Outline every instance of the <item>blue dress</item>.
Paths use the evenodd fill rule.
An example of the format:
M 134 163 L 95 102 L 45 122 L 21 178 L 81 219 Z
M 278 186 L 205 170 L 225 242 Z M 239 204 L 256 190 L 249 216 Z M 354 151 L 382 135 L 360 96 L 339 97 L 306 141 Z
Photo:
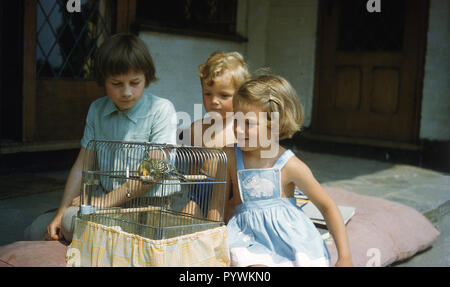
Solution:
M 258 169 L 245 169 L 241 149 L 235 145 L 235 149 L 239 192 L 243 203 L 236 207 L 236 212 L 229 221 L 227 225 L 228 233 L 228 241 L 231 258 L 231 266 L 245 266 L 259 264 L 270 266 L 330 266 L 330 257 L 327 247 L 320 234 L 312 222 L 296 204 L 295 198 L 281 198 L 281 170 L 286 163 L 293 154 L 291 150 L 286 150 L 279 158 L 272 168 Z

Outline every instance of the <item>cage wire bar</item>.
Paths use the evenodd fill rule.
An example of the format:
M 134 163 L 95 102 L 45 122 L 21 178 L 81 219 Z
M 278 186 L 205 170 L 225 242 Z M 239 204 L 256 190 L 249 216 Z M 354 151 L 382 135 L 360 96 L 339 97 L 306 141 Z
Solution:
M 226 183 L 226 154 L 220 149 L 168 145 L 163 144 L 93 140 L 87 144 L 83 166 L 79 218 L 154 240 L 165 239 L 205 230 L 223 225 Z

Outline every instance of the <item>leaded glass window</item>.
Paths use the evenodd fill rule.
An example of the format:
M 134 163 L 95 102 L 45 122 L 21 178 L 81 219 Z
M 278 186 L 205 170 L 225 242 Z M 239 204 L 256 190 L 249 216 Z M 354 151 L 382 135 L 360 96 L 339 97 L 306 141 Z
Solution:
M 57 79 L 81 79 L 92 80 L 92 67 L 93 57 L 97 47 L 112 33 L 111 29 L 114 17 L 114 9 L 115 1 L 105 0 L 81 0 L 81 12 L 68 12 L 66 7 L 67 1 L 63 0 L 39 0 L 37 6 L 37 43 L 36 47 L 37 75 L 38 79 L 48 78 Z

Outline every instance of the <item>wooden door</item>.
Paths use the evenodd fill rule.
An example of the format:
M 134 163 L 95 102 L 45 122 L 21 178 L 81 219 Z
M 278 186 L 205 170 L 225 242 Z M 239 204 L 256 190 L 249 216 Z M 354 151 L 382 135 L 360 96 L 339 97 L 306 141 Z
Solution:
M 427 0 L 397 0 L 381 1 L 381 12 L 368 13 L 366 6 L 367 1 L 359 0 L 338 1 L 320 1 L 319 24 L 318 61 L 312 126 L 313 133 L 337 136 L 344 136 L 394 141 L 412 142 L 418 139 L 420 119 L 420 103 L 423 75 L 423 67 L 427 16 L 428 10 Z
M 23 13 L 24 7 L 22 1 L 0 1 L 0 95 L 0 144 L 21 140 L 22 118 L 22 68 L 23 64 L 22 60 L 23 54 Z
M 93 57 L 96 50 L 103 41 L 113 33 L 127 31 L 132 21 L 129 15 L 134 15 L 133 7 L 134 0 L 80 0 L 80 11 L 68 11 L 65 0 L 25 0 L 24 39 L 24 73 L 23 96 L 23 141 L 56 141 L 79 140 L 83 134 L 84 122 L 90 103 L 94 100 L 105 95 L 104 88 L 98 86 L 93 77 L 92 72 Z

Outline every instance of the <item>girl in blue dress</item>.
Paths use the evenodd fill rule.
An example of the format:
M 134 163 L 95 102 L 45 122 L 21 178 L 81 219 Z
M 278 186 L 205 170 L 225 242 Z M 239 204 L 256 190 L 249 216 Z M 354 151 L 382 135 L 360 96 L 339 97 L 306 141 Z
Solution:
M 290 138 L 295 132 L 299 131 L 303 118 L 302 107 L 294 90 L 286 80 L 278 76 L 270 75 L 262 75 L 244 83 L 233 97 L 233 107 L 235 115 L 235 134 L 238 142 L 232 147 L 224 147 L 228 157 L 228 171 L 226 205 L 224 218 L 227 223 L 228 237 L 231 259 L 231 266 L 329 266 L 330 258 L 327 248 L 320 234 L 311 221 L 296 204 L 294 189 L 297 185 L 320 210 L 335 241 L 338 252 L 337 266 L 352 266 L 348 241 L 342 217 L 336 205 L 313 176 L 309 168 L 289 150 L 285 149 L 278 144 L 278 139 Z M 208 216 L 221 216 L 213 210 Z M 213 193 L 213 200 L 220 200 L 214 197 L 217 193 Z

